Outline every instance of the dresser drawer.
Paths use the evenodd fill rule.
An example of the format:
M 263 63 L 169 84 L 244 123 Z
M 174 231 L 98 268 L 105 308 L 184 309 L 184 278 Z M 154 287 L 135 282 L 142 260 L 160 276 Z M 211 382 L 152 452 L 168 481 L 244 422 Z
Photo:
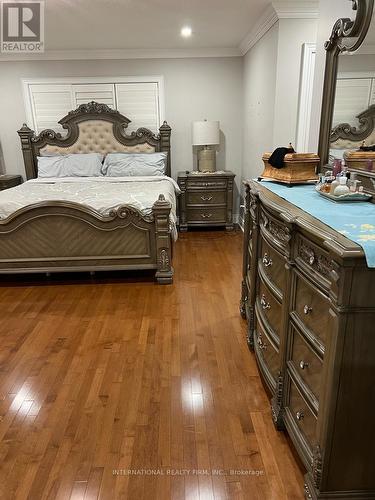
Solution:
M 292 342 L 290 355 L 290 359 L 294 368 L 294 369 L 308 387 L 315 397 L 318 402 L 319 400 L 321 390 L 322 374 L 322 361 L 315 353 L 307 342 L 293 325 L 291 329 Z
M 269 241 L 271 241 L 275 247 L 279 249 L 283 253 L 287 253 L 287 248 L 289 248 L 289 244 L 291 239 L 291 233 L 288 227 L 282 222 L 262 208 L 260 216 L 260 224 L 263 234 L 265 234 Z
M 227 180 L 226 178 L 222 179 L 211 179 L 207 180 L 197 179 L 192 179 L 188 178 L 187 185 L 188 189 L 195 188 L 197 189 L 202 188 L 223 189 L 227 189 Z
M 226 205 L 226 191 L 201 191 L 190 191 L 186 193 L 186 201 L 187 205 Z
M 302 394 L 292 379 L 290 379 L 289 396 L 289 400 L 287 406 L 294 421 L 299 431 L 311 450 L 312 450 L 316 441 L 317 419 L 310 408 Z
M 284 292 L 286 271 L 285 268 L 285 260 L 283 256 L 273 248 L 270 244 L 266 242 L 264 238 L 261 238 L 261 244 L 260 257 L 259 264 L 263 273 L 270 281 L 273 286 L 277 289 L 278 297 L 281 301 Z
M 309 329 L 311 333 L 319 339 L 325 347 L 327 340 L 327 334 L 329 327 L 329 300 L 325 295 L 312 285 L 308 284 L 299 274 L 296 274 L 295 301 L 295 311 L 298 317 L 304 325 Z
M 296 248 L 297 254 L 295 258 L 297 266 L 308 275 L 316 279 L 323 288 L 328 291 L 330 287 L 332 266 L 332 259 L 329 257 L 329 253 L 320 248 L 320 247 L 303 236 L 298 233 L 296 240 Z
M 260 314 L 263 318 L 265 323 L 268 323 L 271 328 L 278 338 L 280 338 L 280 334 L 282 315 L 282 306 L 273 295 L 272 293 L 260 278 L 259 280 L 258 292 L 257 299 L 257 304 Z
M 276 382 L 280 368 L 280 357 L 278 348 L 271 338 L 271 336 L 266 333 L 266 329 L 261 326 L 259 318 L 256 323 L 255 338 L 255 348 L 258 358 L 259 363 L 269 384 L 273 390 L 276 386 Z
M 204 208 L 194 209 L 191 208 L 187 210 L 187 215 L 188 223 L 226 223 L 226 208 L 214 208 L 206 207 L 208 208 L 202 207 Z

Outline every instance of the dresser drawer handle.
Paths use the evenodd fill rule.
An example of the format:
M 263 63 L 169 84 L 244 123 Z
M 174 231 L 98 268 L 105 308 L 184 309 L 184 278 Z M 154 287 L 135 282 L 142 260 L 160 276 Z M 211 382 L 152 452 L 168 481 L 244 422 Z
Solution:
M 267 346 L 263 341 L 260 335 L 258 335 L 258 345 L 260 350 L 267 350 Z
M 271 309 L 271 307 L 269 303 L 268 303 L 264 294 L 263 294 L 261 298 L 261 305 L 263 309 L 263 310 L 267 310 Z
M 206 196 L 208 197 L 202 196 L 201 195 L 201 200 L 205 202 L 208 202 L 212 200 L 214 198 L 211 196 Z
M 307 363 L 302 360 L 303 361 L 300 361 L 299 365 L 301 369 L 301 370 L 305 370 L 304 369 L 309 367 L 309 363 Z
M 211 213 L 205 214 L 207 213 L 201 213 L 201 217 L 204 219 L 208 219 L 212 217 L 212 214 Z
M 308 315 L 312 312 L 312 308 L 310 306 L 306 305 L 305 305 L 303 309 L 305 315 Z
M 304 413 L 303 411 L 299 411 L 296 413 L 296 417 L 298 421 L 300 421 L 304 419 Z
M 263 258 L 262 261 L 265 267 L 271 267 L 273 265 L 273 261 L 272 260 L 267 253 L 265 253 Z

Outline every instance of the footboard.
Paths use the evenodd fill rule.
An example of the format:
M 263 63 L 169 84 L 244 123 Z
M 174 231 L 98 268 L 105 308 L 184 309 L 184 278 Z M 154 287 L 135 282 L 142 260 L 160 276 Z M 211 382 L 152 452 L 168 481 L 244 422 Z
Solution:
M 169 227 L 170 205 L 161 194 L 158 200 L 153 207 L 153 213 L 146 217 L 135 209 L 124 205 L 104 216 L 87 207 L 75 203 L 61 202 L 46 202 L 35 204 L 20 210 L 0 223 L 0 274 L 75 271 L 125 270 L 138 269 L 155 269 L 158 283 L 172 283 L 173 269 L 171 263 L 171 237 Z

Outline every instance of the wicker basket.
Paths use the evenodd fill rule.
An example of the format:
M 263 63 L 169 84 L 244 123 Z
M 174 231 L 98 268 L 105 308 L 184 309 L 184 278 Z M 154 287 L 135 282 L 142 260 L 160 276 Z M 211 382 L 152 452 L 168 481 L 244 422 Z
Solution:
M 270 179 L 291 185 L 294 184 L 300 184 L 317 180 L 318 178 L 316 172 L 320 159 L 318 155 L 310 153 L 297 153 L 287 154 L 284 159 L 285 167 L 280 169 L 272 167 L 269 163 L 270 153 L 266 153 L 263 157 L 265 168 L 260 178 Z

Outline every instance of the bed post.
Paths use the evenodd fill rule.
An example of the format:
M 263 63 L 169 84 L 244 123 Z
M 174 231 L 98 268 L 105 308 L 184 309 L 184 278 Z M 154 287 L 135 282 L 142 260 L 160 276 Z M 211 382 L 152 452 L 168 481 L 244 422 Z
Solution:
M 154 204 L 152 209 L 155 218 L 156 232 L 156 247 L 157 271 L 155 276 L 159 284 L 171 284 L 173 281 L 173 276 L 174 272 L 171 263 L 171 247 L 172 243 L 169 226 L 170 222 L 169 218 L 171 209 L 171 205 L 161 193 L 158 200 Z
M 27 125 L 28 124 L 23 124 L 23 126 L 19 131 L 18 129 L 18 134 L 21 140 L 22 152 L 23 154 L 25 170 L 27 179 L 32 179 L 37 177 L 37 169 L 35 163 L 34 153 L 32 148 L 32 144 L 31 140 L 34 135 L 34 131 L 31 130 Z
M 171 177 L 171 144 L 170 140 L 171 136 L 171 128 L 165 120 L 162 126 L 161 126 L 159 130 L 160 134 L 160 151 L 163 152 L 168 152 L 167 161 L 166 175 L 170 177 Z

